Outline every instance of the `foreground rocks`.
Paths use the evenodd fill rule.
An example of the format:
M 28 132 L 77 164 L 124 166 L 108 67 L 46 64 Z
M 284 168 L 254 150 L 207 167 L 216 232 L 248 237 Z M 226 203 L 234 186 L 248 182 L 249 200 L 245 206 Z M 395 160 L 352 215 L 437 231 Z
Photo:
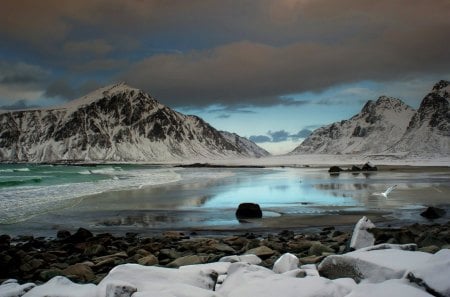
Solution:
M 125 297 L 165 296 L 178 297 L 187 296 L 200 297 L 275 296 L 281 293 L 285 296 L 334 297 L 379 296 L 387 292 L 395 292 L 396 296 L 450 296 L 450 235 L 450 222 L 444 225 L 412 225 L 401 228 L 377 228 L 364 216 L 356 225 L 352 234 L 326 227 L 319 234 L 298 234 L 288 231 L 262 236 L 250 234 L 214 238 L 191 236 L 175 231 L 167 232 L 155 237 L 146 238 L 133 234 L 114 236 L 110 234 L 94 234 L 81 228 L 73 234 L 66 231 L 59 231 L 56 239 L 25 237 L 12 238 L 3 235 L 0 256 L 0 297 L 12 296 L 37 297 L 43 296 L 78 297 L 110 296 Z
M 264 267 L 272 268 L 276 260 L 285 253 L 289 253 L 298 258 L 300 265 L 311 264 L 318 264 L 330 255 L 340 255 L 351 250 L 350 245 L 351 233 L 337 230 L 333 227 L 327 227 L 317 234 L 298 234 L 288 231 L 262 236 L 255 234 L 245 234 L 212 238 L 192 236 L 179 232 L 170 232 L 154 237 L 142 237 L 130 233 L 123 236 L 114 236 L 108 233 L 94 235 L 87 230 L 81 228 L 72 234 L 67 231 L 59 231 L 57 239 L 35 238 L 30 236 L 13 238 L 5 235 L 0 236 L 0 283 L 8 279 L 17 279 L 19 283 L 33 282 L 38 283 L 46 282 L 56 276 L 64 276 L 77 283 L 99 283 L 114 266 L 129 263 L 134 263 L 146 266 L 177 267 L 194 264 L 214 263 L 228 256 L 236 262 L 258 255 L 258 260 L 253 260 L 252 264 L 258 264 Z M 424 225 L 416 224 L 400 228 L 372 228 L 363 230 L 373 235 L 374 244 L 386 243 L 391 244 L 405 244 L 414 243 L 419 251 L 433 253 L 450 246 L 450 222 L 443 225 Z

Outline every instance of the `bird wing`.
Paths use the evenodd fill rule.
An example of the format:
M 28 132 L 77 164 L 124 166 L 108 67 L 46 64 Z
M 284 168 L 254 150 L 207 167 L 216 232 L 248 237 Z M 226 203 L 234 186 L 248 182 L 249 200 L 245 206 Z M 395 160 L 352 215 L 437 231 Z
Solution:
M 389 187 L 384 193 L 386 196 L 395 189 L 396 186 L 397 188 L 397 185 L 392 185 L 394 186 Z

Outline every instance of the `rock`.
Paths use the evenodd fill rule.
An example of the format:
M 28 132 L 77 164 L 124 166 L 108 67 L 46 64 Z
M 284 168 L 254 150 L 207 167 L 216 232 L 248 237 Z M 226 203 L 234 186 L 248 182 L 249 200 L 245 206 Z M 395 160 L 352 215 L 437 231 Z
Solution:
M 259 265 L 262 261 L 259 257 L 253 254 L 249 254 L 247 255 L 242 255 L 238 256 L 236 255 L 230 256 L 226 256 L 219 259 L 219 262 L 228 262 L 233 263 L 238 262 L 242 262 L 255 265 Z
M 440 249 L 438 246 L 434 245 L 429 245 L 431 246 L 426 246 L 418 249 L 422 252 L 433 253 L 433 254 L 439 251 Z
M 328 171 L 330 173 L 338 173 L 344 170 L 338 166 L 331 166 Z
M 22 296 L 36 286 L 36 285 L 32 283 L 28 283 L 20 285 L 16 280 L 11 279 L 4 282 L 0 285 L 0 296 L 5 297 L 18 297 Z
M 310 256 L 306 257 L 303 257 L 299 259 L 300 263 L 303 264 L 315 264 L 320 262 L 327 256 Z
M 383 250 L 369 250 L 371 251 L 358 250 L 342 255 L 334 255 L 326 257 L 319 265 L 318 269 L 321 276 L 331 279 L 344 278 L 348 277 L 358 282 L 364 279 L 369 282 L 381 282 L 390 279 L 400 279 L 410 268 L 422 265 L 430 259 L 431 255 L 427 253 L 407 251 L 396 249 L 385 249 Z
M 66 239 L 70 237 L 71 235 L 71 233 L 69 231 L 65 230 L 58 230 L 57 233 L 57 238 L 60 239 Z
M 373 163 L 368 162 L 362 166 L 362 171 L 377 171 L 377 167 L 373 165 L 371 164 Z
M 162 234 L 165 237 L 172 239 L 186 239 L 190 237 L 188 236 L 186 236 L 183 232 L 177 231 L 167 231 Z
M 182 266 L 189 265 L 200 264 L 205 263 L 207 259 L 204 258 L 206 257 L 202 257 L 197 255 L 191 255 L 187 256 L 181 257 L 169 263 L 167 266 L 168 267 L 176 268 Z
M 293 270 L 297 269 L 299 264 L 299 258 L 294 255 L 289 253 L 285 253 L 279 258 L 275 262 L 272 270 L 276 273 L 284 273 Z
M 450 249 L 443 249 L 430 257 L 426 262 L 413 268 L 406 274 L 406 278 L 410 281 L 422 287 L 432 295 L 441 297 L 450 296 L 450 284 L 449 280 L 450 272 Z
M 446 212 L 445 210 L 440 208 L 434 207 L 429 207 L 424 211 L 420 214 L 420 215 L 428 219 L 436 219 L 444 216 Z
M 78 263 L 68 267 L 62 271 L 65 276 L 74 278 L 81 281 L 85 282 L 89 282 L 93 280 L 95 277 L 94 273 L 91 268 L 87 265 L 82 263 Z
M 229 246 L 229 245 L 221 243 L 214 243 L 216 244 L 212 244 L 211 247 L 214 250 L 220 252 L 222 252 L 230 254 L 236 253 L 236 250 Z
M 144 257 L 143 257 L 138 260 L 138 264 L 142 265 L 149 266 L 157 265 L 159 263 L 158 258 L 157 258 L 153 255 L 149 255 Z
M 64 274 L 63 273 L 60 269 L 44 269 L 46 270 L 42 270 L 39 274 L 39 276 L 43 281 L 47 281 L 51 279 L 56 276 L 60 276 Z
M 30 290 L 25 296 L 36 297 L 47 296 L 70 297 L 93 296 L 97 296 L 97 287 L 93 284 L 78 284 L 74 283 L 65 277 L 61 276 L 56 276 L 45 283 L 41 285 L 35 287 Z
M 312 256 L 314 255 L 319 256 L 323 254 L 324 253 L 334 253 L 334 250 L 331 248 L 324 245 L 320 243 L 314 243 L 310 248 L 308 252 L 309 255 Z
M 350 243 L 350 248 L 357 249 L 358 249 L 374 245 L 375 241 L 375 238 L 373 234 L 367 231 L 368 229 L 372 228 L 376 227 L 375 226 L 368 218 L 364 216 L 357 223 L 354 228 L 352 236 Z
M 410 285 L 400 280 L 394 280 L 390 280 L 380 283 L 375 284 L 367 283 L 361 284 L 354 286 L 350 294 L 349 294 L 344 297 L 368 297 L 391 296 L 396 296 L 419 297 L 433 297 L 422 290 L 416 287 Z
M 360 167 L 354 165 L 351 167 L 351 171 L 354 172 L 358 172 L 362 170 Z
M 133 285 L 129 283 L 121 281 L 116 281 L 114 282 L 108 283 L 106 286 L 106 297 L 130 297 L 134 294 L 133 293 L 137 292 L 137 288 Z
M 32 259 L 28 261 L 20 266 L 20 270 L 26 273 L 33 272 L 44 264 L 44 261 L 39 259 Z
M 426 234 L 424 238 L 419 239 L 418 245 L 421 247 L 433 245 L 440 247 L 444 245 L 446 243 L 435 236 L 431 234 Z
M 245 253 L 246 255 L 251 254 L 255 255 L 261 258 L 264 258 L 269 257 L 275 254 L 275 251 L 271 249 L 266 246 L 261 246 L 249 250 Z
M 66 238 L 65 241 L 73 243 L 79 243 L 84 242 L 88 239 L 94 236 L 93 235 L 89 230 L 83 228 L 79 228 L 74 234 Z
M 239 219 L 245 219 L 262 218 L 262 213 L 261 209 L 259 205 L 254 203 L 241 203 L 236 211 L 235 216 Z
M 5 250 L 9 248 L 10 248 L 11 238 L 9 235 L 5 234 L 1 235 L 0 236 L 0 252 L 1 250 Z
M 84 250 L 83 255 L 88 256 L 96 256 L 101 254 L 105 252 L 105 250 L 106 250 L 104 246 L 99 244 L 94 244 L 88 247 Z

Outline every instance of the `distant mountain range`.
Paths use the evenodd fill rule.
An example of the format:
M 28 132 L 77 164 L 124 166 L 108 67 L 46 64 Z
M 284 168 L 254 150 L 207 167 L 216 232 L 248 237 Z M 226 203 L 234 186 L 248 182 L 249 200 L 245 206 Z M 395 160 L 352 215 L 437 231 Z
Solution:
M 235 134 L 216 130 L 199 117 L 181 114 L 163 105 L 143 91 L 130 87 L 123 83 L 102 88 L 60 107 L 54 108 L 0 112 L 0 161 L 25 162 L 144 162 L 175 161 L 204 158 L 245 157 L 260 157 L 269 155 L 269 153 L 252 142 Z
M 450 85 L 449 81 L 439 81 L 422 101 L 418 110 L 415 110 L 398 99 L 382 96 L 376 101 L 368 101 L 358 114 L 349 119 L 334 123 L 317 129 L 289 154 L 395 154 L 413 156 L 450 156 L 450 108 L 449 101 Z

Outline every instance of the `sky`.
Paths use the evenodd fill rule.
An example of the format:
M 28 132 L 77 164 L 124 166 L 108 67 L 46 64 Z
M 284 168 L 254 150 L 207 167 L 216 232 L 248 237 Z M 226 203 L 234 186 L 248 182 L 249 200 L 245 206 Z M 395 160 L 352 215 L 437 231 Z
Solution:
M 366 100 L 374 100 L 383 95 L 398 97 L 415 108 L 439 79 L 450 79 L 450 0 L 249 0 L 84 0 L 74 1 L 38 0 L 3 0 L 0 12 L 0 109 L 29 108 L 56 105 L 75 99 L 99 87 L 122 81 L 133 87 L 143 89 L 164 104 L 181 112 L 200 116 L 217 129 L 230 131 L 251 139 L 274 154 L 286 153 L 296 147 L 311 130 L 332 122 L 346 119 L 359 112 Z

